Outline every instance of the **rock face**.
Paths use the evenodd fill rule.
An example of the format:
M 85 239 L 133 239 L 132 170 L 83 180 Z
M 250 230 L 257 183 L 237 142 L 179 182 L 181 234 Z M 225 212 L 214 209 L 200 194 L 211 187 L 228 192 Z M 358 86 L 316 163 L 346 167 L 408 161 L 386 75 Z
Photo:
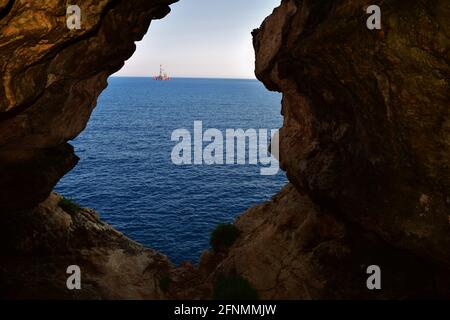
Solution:
M 371 31 L 366 28 L 366 1 L 303 1 L 285 0 L 253 35 L 256 52 L 256 75 L 269 89 L 283 92 L 282 111 L 285 120 L 280 133 L 280 151 L 281 163 L 293 185 L 268 204 L 251 210 L 237 221 L 237 226 L 244 231 L 244 236 L 230 252 L 229 257 L 219 267 L 229 271 L 235 269 L 246 275 L 266 297 L 293 298 L 391 297 L 396 298 L 449 296 L 448 276 L 450 268 L 450 120 L 449 116 L 450 96 L 450 23 L 448 19 L 450 8 L 448 1 L 378 1 L 382 9 L 382 29 Z M 365 269 L 357 271 L 369 263 L 379 265 L 388 275 L 383 282 L 386 290 L 371 294 L 365 287 Z
M 206 275 L 211 287 L 219 276 L 225 274 L 238 274 L 247 279 L 258 291 L 260 298 L 267 299 L 409 299 L 443 297 L 450 297 L 449 286 L 448 269 L 429 262 L 413 253 L 398 249 L 385 241 L 377 234 L 346 222 L 338 217 L 333 212 L 314 204 L 306 193 L 300 192 L 291 183 L 269 202 L 250 209 L 236 220 L 236 226 L 243 234 L 230 249 L 225 257 L 221 257 L 214 267 Z M 366 270 L 369 265 L 379 265 L 382 271 L 382 290 L 368 290 L 366 285 L 367 275 Z M 205 264 L 205 257 L 200 265 Z
M 141 39 L 146 32 L 152 19 L 163 18 L 170 10 L 169 5 L 175 0 L 143 0 L 131 1 L 121 0 L 81 1 L 81 30 L 69 30 L 66 25 L 67 2 L 62 0 L 40 1 L 0 0 L 0 68 L 1 72 L 0 93 L 0 211 L 1 238 L 0 296 L 14 298 L 163 298 L 163 294 L 158 288 L 159 274 L 170 267 L 165 257 L 134 243 L 94 217 L 90 211 L 83 210 L 71 217 L 58 206 L 56 196 L 49 194 L 59 179 L 77 164 L 78 159 L 67 141 L 77 136 L 84 128 L 109 75 L 120 69 L 135 50 L 134 42 Z M 85 287 L 79 294 L 66 289 L 66 267 L 71 264 L 81 264 Z
M 450 24 L 446 18 L 450 12 L 448 1 L 431 1 L 407 3 L 400 1 L 382 2 L 383 24 L 381 31 L 370 31 L 365 26 L 364 1 L 330 2 L 326 5 L 316 1 L 284 1 L 279 10 L 285 18 L 284 22 L 275 15 L 268 18 L 255 39 L 257 55 L 257 76 L 270 88 L 283 92 L 283 112 L 285 119 L 281 134 L 281 160 L 290 180 L 299 190 L 305 190 L 313 200 L 348 221 L 375 232 L 387 241 L 450 266 L 450 193 L 450 171 L 449 66 Z M 275 31 L 278 36 L 279 48 L 266 45 Z
M 169 6 L 174 0 L 148 0 L 128 1 L 120 0 L 84 1 L 81 6 L 81 30 L 68 30 L 66 23 L 67 1 L 58 0 L 33 2 L 16 0 L 0 1 L 0 68 L 2 72 L 0 88 L 0 187 L 2 191 L 0 198 L 0 210 L 28 209 L 45 200 L 58 180 L 78 162 L 67 141 L 74 138 L 84 129 L 98 96 L 106 86 L 106 80 L 109 75 L 119 70 L 135 50 L 135 41 L 140 40 L 147 31 L 151 20 L 164 17 L 170 10 Z
M 160 254 L 141 247 L 98 220 L 90 210 L 81 210 L 71 215 L 60 208 L 58 195 L 49 195 L 55 183 L 76 164 L 77 159 L 67 142 L 82 131 L 108 76 L 120 68 L 135 49 L 134 42 L 143 36 L 151 20 L 168 14 L 171 0 L 121 0 L 83 1 L 83 26 L 82 30 L 70 31 L 65 26 L 65 2 L 55 0 L 30 5 L 27 1 L 2 0 L 0 4 L 0 46 L 2 78 L 0 89 L 0 201 L 1 296 L 9 297 L 115 298 L 209 298 L 216 279 L 223 274 L 237 273 L 246 278 L 258 291 L 262 298 L 306 299 L 450 297 L 450 122 L 449 118 L 450 40 L 450 6 L 447 0 L 407 1 L 375 1 L 355 0 L 341 1 L 285 0 L 254 34 L 257 77 L 271 90 L 282 92 L 284 123 L 280 133 L 280 155 L 282 165 L 291 183 L 269 202 L 248 210 L 235 222 L 242 235 L 225 254 L 204 253 L 198 270 L 187 263 L 176 269 Z M 88 282 L 86 289 L 77 297 L 60 287 L 65 285 L 65 267 L 75 261 L 82 261 Z M 367 30 L 365 7 L 370 4 L 380 4 L 382 11 L 382 30 Z M 368 291 L 366 285 L 367 265 L 380 265 L 382 272 L 382 290 Z M 160 280 L 170 278 L 172 282 L 165 291 L 160 289 Z M 42 294 L 42 285 L 49 289 Z
M 98 216 L 92 209 L 63 209 L 60 204 L 61 198 L 58 194 L 52 193 L 49 198 L 32 210 L 7 214 L 2 217 L 2 223 L 13 227 L 2 231 L 0 238 L 2 249 L 0 272 L 0 297 L 19 299 L 117 299 L 121 298 L 134 299 L 147 299 L 164 298 L 165 294 L 159 288 L 159 281 L 173 268 L 166 257 L 150 249 L 145 248 L 127 238 L 107 224 L 99 220 Z M 70 265 L 78 265 L 81 270 L 82 290 L 67 290 L 66 282 L 69 275 L 65 272 Z

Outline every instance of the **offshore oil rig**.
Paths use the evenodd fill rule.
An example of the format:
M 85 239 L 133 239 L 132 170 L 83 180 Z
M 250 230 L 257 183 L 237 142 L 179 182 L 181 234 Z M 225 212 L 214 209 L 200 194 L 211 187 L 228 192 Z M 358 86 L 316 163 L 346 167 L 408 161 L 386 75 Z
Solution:
M 154 76 L 153 78 L 154 80 L 163 81 L 167 81 L 172 79 L 167 75 L 166 71 L 165 73 L 161 64 L 160 66 L 160 72 L 158 76 Z

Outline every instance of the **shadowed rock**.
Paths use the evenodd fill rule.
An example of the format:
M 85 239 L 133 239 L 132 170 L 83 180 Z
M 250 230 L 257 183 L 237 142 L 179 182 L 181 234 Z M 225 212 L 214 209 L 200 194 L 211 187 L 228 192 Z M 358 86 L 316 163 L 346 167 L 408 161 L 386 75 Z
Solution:
M 161 0 L 121 1 L 115 0 L 85 1 L 80 5 L 82 25 L 80 30 L 69 30 L 66 25 L 66 2 L 58 0 L 41 2 L 13 1 L 2 2 L 0 6 L 0 68 L 1 72 L 0 95 L 0 168 L 10 166 L 10 160 L 16 158 L 30 163 L 23 163 L 24 170 L 2 171 L 2 175 L 0 189 L 4 192 L 1 198 L 0 209 L 21 209 L 25 205 L 29 208 L 46 199 L 56 182 L 75 165 L 73 150 L 59 146 L 59 150 L 66 149 L 66 156 L 56 152 L 54 159 L 49 158 L 51 154 L 48 150 L 57 147 L 74 138 L 84 129 L 100 93 L 106 86 L 107 77 L 120 69 L 136 48 L 134 42 L 142 39 L 147 30 L 152 19 L 163 18 L 170 10 L 169 5 L 175 0 Z M 20 203 L 15 199 L 16 189 L 8 187 L 10 181 L 16 181 L 26 187 Z M 52 178 L 42 179 L 43 172 L 51 172 Z M 34 166 L 32 162 L 40 159 L 47 159 Z M 28 183 L 24 174 L 25 170 L 29 179 Z M 44 168 L 46 162 L 48 167 Z
M 292 298 L 344 298 L 367 297 L 378 298 L 449 297 L 450 243 L 450 180 L 449 61 L 450 7 L 448 1 L 378 1 L 382 9 L 382 29 L 371 31 L 366 28 L 366 1 L 303 1 L 285 0 L 253 35 L 256 54 L 256 76 L 269 88 L 283 93 L 282 109 L 284 124 L 280 131 L 280 150 L 281 164 L 294 188 L 284 191 L 270 203 L 251 210 L 238 219 L 237 226 L 244 230 L 241 243 L 230 250 L 230 255 L 218 267 L 228 272 L 237 269 L 262 291 L 265 297 Z M 380 265 L 385 277 L 383 291 L 370 293 L 365 286 L 365 270 L 358 270 L 368 263 Z M 319 231 L 336 228 L 344 231 L 324 238 Z
M 142 39 L 152 19 L 163 18 L 170 10 L 169 6 L 174 0 L 147 0 L 127 1 L 123 0 L 81 1 L 82 29 L 70 31 L 66 25 L 66 1 L 12 1 L 0 1 L 0 74 L 0 213 L 1 237 L 0 296 L 11 298 L 161 298 L 165 296 L 158 288 L 159 273 L 167 273 L 169 263 L 166 257 L 131 241 L 104 223 L 92 217 L 91 211 L 83 209 L 72 217 L 58 206 L 58 197 L 49 194 L 61 177 L 75 166 L 78 160 L 71 146 L 65 142 L 74 138 L 84 129 L 100 93 L 107 85 L 106 78 L 120 69 L 135 50 L 135 41 Z M 71 264 L 79 265 L 82 271 L 83 289 L 79 293 L 66 289 L 66 268 Z

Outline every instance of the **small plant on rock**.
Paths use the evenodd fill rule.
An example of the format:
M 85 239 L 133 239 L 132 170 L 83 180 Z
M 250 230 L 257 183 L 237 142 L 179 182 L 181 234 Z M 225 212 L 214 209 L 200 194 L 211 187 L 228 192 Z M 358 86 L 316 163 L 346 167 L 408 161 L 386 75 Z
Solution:
M 82 208 L 76 203 L 73 200 L 62 197 L 58 204 L 64 211 L 70 214 L 75 214 L 82 210 Z
M 163 276 L 159 281 L 159 286 L 163 292 L 168 290 L 170 285 L 172 282 L 171 278 L 168 276 Z
M 241 233 L 233 224 L 219 224 L 216 228 L 211 235 L 210 244 L 214 252 L 219 252 L 223 251 L 232 246 Z
M 215 284 L 213 294 L 213 299 L 218 300 L 258 300 L 258 294 L 255 288 L 246 279 L 241 276 L 232 274 L 234 275 L 220 276 Z

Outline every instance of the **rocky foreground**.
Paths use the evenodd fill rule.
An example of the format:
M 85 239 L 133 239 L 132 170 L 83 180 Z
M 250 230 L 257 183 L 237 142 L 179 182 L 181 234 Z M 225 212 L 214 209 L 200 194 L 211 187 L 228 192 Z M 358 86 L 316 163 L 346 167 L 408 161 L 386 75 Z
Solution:
M 98 219 L 93 211 L 80 208 L 69 213 L 61 207 L 61 198 L 50 192 L 58 180 L 75 165 L 78 159 L 67 142 L 83 130 L 109 75 L 118 70 L 135 49 L 134 41 L 142 39 L 152 19 L 163 18 L 169 11 L 170 0 L 122 0 L 84 1 L 85 23 L 81 30 L 68 31 L 65 24 L 65 2 L 56 0 L 29 4 L 25 1 L 0 0 L 0 47 L 2 78 L 0 89 L 0 296 L 10 298 L 150 298 L 212 298 L 215 281 L 225 274 L 237 274 L 246 279 L 262 298 L 284 299 L 415 298 L 450 298 L 450 123 L 449 119 L 450 43 L 450 6 L 447 0 L 405 1 L 376 1 L 382 9 L 382 30 L 368 30 L 365 25 L 367 0 L 334 1 L 284 0 L 254 33 L 257 77 L 270 89 L 283 93 L 282 110 L 284 122 L 280 132 L 280 161 L 291 183 L 269 202 L 248 210 L 234 223 L 241 233 L 231 247 L 218 253 L 205 252 L 197 269 L 188 263 L 175 267 L 163 255 L 134 243 Z M 67 291 L 65 267 L 76 262 L 83 271 L 83 290 Z M 380 265 L 383 276 L 383 290 L 366 290 L 367 265 Z

